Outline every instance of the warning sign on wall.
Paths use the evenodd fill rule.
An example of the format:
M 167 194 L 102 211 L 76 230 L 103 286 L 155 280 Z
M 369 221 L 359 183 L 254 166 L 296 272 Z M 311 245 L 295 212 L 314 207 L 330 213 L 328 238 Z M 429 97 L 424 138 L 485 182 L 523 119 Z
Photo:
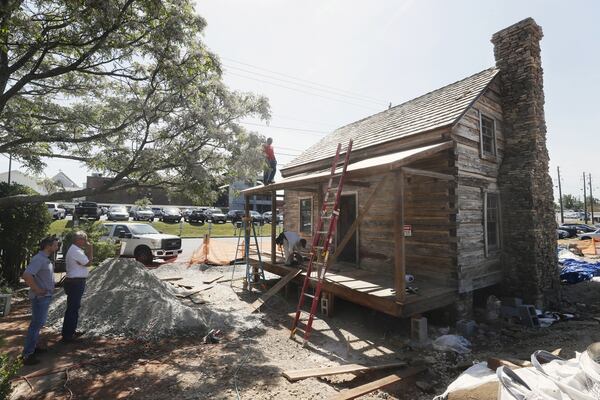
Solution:
M 405 237 L 409 237 L 412 236 L 412 225 L 404 225 L 404 235 Z

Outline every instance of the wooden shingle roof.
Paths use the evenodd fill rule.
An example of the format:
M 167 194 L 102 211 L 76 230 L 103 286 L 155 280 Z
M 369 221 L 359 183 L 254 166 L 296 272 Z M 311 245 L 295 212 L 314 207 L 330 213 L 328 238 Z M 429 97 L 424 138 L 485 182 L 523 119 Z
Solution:
M 376 114 L 337 129 L 306 150 L 288 164 L 284 166 L 283 170 L 334 156 L 338 142 L 344 144 L 353 139 L 353 151 L 396 140 L 400 138 L 452 125 L 459 120 L 467 110 L 483 92 L 499 71 L 495 68 L 490 68 L 471 76 Z

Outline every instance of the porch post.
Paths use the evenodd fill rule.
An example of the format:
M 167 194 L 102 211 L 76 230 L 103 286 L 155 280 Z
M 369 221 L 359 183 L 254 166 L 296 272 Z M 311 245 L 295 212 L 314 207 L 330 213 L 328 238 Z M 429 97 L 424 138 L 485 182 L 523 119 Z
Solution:
M 405 277 L 406 273 L 405 262 L 405 249 L 404 226 L 405 222 L 404 213 L 404 197 L 405 175 L 403 170 L 401 167 L 398 172 L 395 173 L 395 182 L 394 189 L 396 197 L 394 227 L 394 243 L 395 249 L 394 253 L 395 273 L 395 280 L 396 302 L 404 302 L 405 296 Z
M 277 217 L 277 204 L 276 191 L 272 191 L 271 206 L 272 213 L 271 218 L 271 263 L 274 264 L 276 263 L 276 245 L 275 241 L 276 237 Z

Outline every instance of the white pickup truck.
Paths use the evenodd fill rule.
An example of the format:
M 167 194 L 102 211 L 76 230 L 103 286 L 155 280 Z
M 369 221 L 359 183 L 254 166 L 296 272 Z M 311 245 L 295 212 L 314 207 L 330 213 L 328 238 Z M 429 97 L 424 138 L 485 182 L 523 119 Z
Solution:
M 122 245 L 121 250 L 121 255 L 124 256 L 134 257 L 143 264 L 150 264 L 154 258 L 168 259 L 176 257 L 182 253 L 181 242 L 181 238 L 175 235 L 163 234 L 159 232 L 149 224 L 139 223 L 105 223 L 106 234 L 101 239 L 106 240 L 121 241 Z

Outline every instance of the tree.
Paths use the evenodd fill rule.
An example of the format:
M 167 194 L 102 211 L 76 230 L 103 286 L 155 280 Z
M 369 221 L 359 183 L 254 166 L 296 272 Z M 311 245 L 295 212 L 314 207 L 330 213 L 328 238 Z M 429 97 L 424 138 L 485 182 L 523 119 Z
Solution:
M 261 137 L 244 130 L 237 121 L 248 116 L 269 119 L 269 107 L 266 98 L 251 94 L 232 92 L 222 83 L 219 59 L 201 42 L 205 21 L 195 13 L 191 0 L 88 0 L 75 2 L 68 0 L 0 0 L 0 152 L 8 153 L 35 172 L 43 170 L 46 159 L 67 159 L 81 162 L 88 168 L 111 178 L 100 188 L 33 196 L 10 196 L 0 199 L 0 207 L 35 202 L 64 199 L 124 189 L 162 187 L 202 200 L 209 194 L 211 184 L 253 176 L 261 169 Z
M 583 203 L 579 200 L 573 195 L 569 194 L 563 194 L 563 208 L 567 210 L 578 210 L 583 209 Z
M 22 262 L 30 255 L 34 255 L 37 251 L 39 242 L 47 233 L 51 220 L 47 207 L 42 203 L 30 203 L 8 208 L 0 207 L 0 251 L 0 273 L 9 284 L 17 284 L 21 273 Z M 5 182 L 0 182 L 0 199 L 8 196 L 25 195 L 31 195 L 31 190 L 23 186 L 15 184 L 9 185 Z

